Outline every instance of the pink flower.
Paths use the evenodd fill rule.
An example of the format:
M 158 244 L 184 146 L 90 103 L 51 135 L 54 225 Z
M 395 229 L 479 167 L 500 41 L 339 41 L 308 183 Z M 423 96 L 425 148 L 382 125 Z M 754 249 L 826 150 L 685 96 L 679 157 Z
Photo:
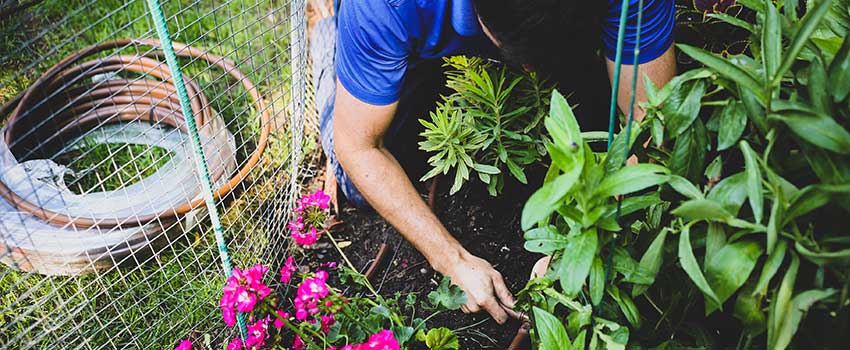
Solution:
M 247 337 L 245 341 L 246 348 L 251 349 L 257 349 L 265 345 L 265 341 L 267 328 L 267 323 L 268 319 L 264 318 L 259 320 L 253 324 L 247 326 Z
M 296 270 L 296 266 L 295 266 L 293 258 L 289 256 L 280 271 L 280 281 L 288 284 L 292 277 L 292 275 Z
M 296 336 L 292 346 L 294 350 L 302 350 L 305 348 L 303 343 L 300 337 L 298 336 Z
M 330 327 L 334 325 L 336 321 L 333 314 L 329 315 L 325 315 L 321 316 L 321 328 L 324 333 L 328 333 L 330 329 Z
M 286 312 L 282 310 L 275 310 L 276 314 L 280 317 L 275 317 L 274 320 L 273 324 L 276 329 L 278 329 L 282 328 L 285 324 L 283 320 L 280 318 L 287 319 L 291 316 Z
M 293 221 L 289 222 L 287 226 L 293 234 L 297 232 L 300 232 L 304 230 L 305 226 L 305 225 L 303 221 L 304 220 L 303 216 L 298 216 L 295 221 Z
M 242 348 L 242 340 L 238 338 L 236 338 L 231 340 L 228 344 L 226 348 L 226 350 L 241 350 Z
M 258 299 L 256 294 L 241 286 L 236 295 L 236 307 L 237 311 L 245 313 L 253 310 L 256 304 Z
M 371 336 L 367 342 L 361 345 L 362 349 L 377 350 L 400 350 L 400 345 L 394 337 L 392 331 L 388 330 L 384 330 Z
M 296 243 L 300 245 L 311 245 L 316 243 L 318 239 L 318 232 L 316 228 L 311 226 L 309 230 L 302 231 L 298 231 L 292 230 L 292 236 Z
M 222 317 L 225 323 L 228 327 L 232 327 L 235 325 L 236 321 L 236 314 L 233 308 L 223 308 L 222 311 Z
M 175 348 L 175 350 L 192 350 L 192 342 L 189 340 L 182 340 Z

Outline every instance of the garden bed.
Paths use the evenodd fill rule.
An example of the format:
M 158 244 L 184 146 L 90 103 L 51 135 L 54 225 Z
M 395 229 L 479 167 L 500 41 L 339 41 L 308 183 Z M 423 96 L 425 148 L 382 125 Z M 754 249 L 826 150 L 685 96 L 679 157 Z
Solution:
M 509 181 L 500 197 L 491 197 L 481 183 L 471 184 L 451 197 L 447 194 L 449 182 L 443 180 L 436 202 L 436 214 L 449 231 L 473 254 L 490 262 L 503 276 L 509 289 L 515 293 L 521 290 L 527 282 L 533 264 L 541 255 L 528 252 L 523 247 L 524 242 L 520 225 L 520 214 L 525 200 L 543 179 L 539 176 L 530 176 L 531 185 L 523 185 Z M 382 243 L 387 243 L 388 252 L 380 269 L 373 276 L 374 285 L 382 295 L 390 296 L 396 293 L 404 295 L 413 293 L 423 297 L 436 288 L 442 277 L 431 268 L 423 256 L 374 210 L 353 208 L 341 199 L 340 214 L 336 217 L 344 222 L 334 236 L 341 242 L 353 242 L 343 249 L 354 265 L 364 271 L 372 262 Z M 512 320 L 500 326 L 485 313 L 467 315 L 455 310 L 436 316 L 430 324 L 455 330 L 458 336 L 461 349 L 502 349 L 508 345 L 516 333 L 519 323 Z M 332 247 L 320 244 L 315 249 L 307 252 L 307 259 L 316 265 L 340 259 Z M 424 184 L 419 185 L 424 200 L 427 196 Z

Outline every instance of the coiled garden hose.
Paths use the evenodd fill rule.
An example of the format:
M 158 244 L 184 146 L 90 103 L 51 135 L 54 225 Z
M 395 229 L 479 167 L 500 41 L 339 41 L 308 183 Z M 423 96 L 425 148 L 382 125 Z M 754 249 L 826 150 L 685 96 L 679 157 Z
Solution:
M 170 71 L 158 58 L 158 54 L 136 55 L 112 55 L 79 63 L 85 58 L 96 55 L 108 50 L 130 47 L 160 48 L 160 41 L 153 39 L 122 39 L 90 46 L 74 53 L 53 66 L 20 95 L 0 108 L 0 116 L 9 114 L 5 132 L 5 139 L 16 158 L 30 158 L 36 155 L 48 155 L 61 148 L 66 141 L 100 126 L 127 121 L 141 121 L 173 127 L 186 131 L 186 125 Z M 105 228 L 139 226 L 158 220 L 175 219 L 203 205 L 205 200 L 199 198 L 160 213 L 147 213 L 121 218 L 99 217 L 73 217 L 68 214 L 42 208 L 39 204 L 30 202 L 13 191 L 0 178 L 0 196 L 16 208 L 54 225 L 78 228 Z M 177 56 L 205 61 L 220 68 L 240 83 L 252 100 L 255 108 L 260 115 L 260 133 L 256 148 L 240 170 L 214 192 L 216 200 L 226 197 L 250 172 L 264 152 L 271 130 L 271 117 L 263 99 L 254 85 L 230 60 L 184 44 L 173 43 Z M 214 113 L 200 87 L 188 77 L 184 75 L 192 112 L 199 126 L 208 123 L 214 118 Z M 120 73 L 131 72 L 160 79 L 117 79 L 96 83 L 74 84 L 84 82 L 97 75 Z M 211 169 L 219 169 L 210 176 L 216 180 L 222 176 L 223 168 L 213 164 Z

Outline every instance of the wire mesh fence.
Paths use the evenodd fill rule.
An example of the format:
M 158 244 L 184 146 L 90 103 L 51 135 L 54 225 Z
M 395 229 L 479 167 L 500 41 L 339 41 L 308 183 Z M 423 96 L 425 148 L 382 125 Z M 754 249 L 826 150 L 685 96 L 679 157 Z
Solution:
M 87 349 L 172 348 L 177 339 L 191 337 L 216 348 L 234 335 L 220 326 L 217 299 L 224 277 L 203 201 L 187 133 L 170 72 L 161 53 L 151 19 L 143 0 L 12 1 L 0 3 L 0 204 L 0 349 Z M 318 144 L 309 136 L 317 128 L 307 76 L 305 0 L 161 0 L 175 45 L 189 93 L 193 115 L 198 122 L 206 161 L 212 174 L 229 250 L 235 264 L 242 266 L 262 262 L 274 266 L 290 247 L 281 224 L 304 179 L 312 175 Z

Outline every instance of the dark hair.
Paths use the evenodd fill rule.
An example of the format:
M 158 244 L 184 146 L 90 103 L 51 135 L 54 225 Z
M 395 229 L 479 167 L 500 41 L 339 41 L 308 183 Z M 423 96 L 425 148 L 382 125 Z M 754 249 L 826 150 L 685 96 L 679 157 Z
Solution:
M 566 75 L 577 60 L 586 60 L 596 54 L 601 42 L 601 22 L 606 10 L 608 1 L 596 0 L 474 0 L 475 8 L 481 21 L 500 43 L 502 57 L 507 63 L 515 65 L 531 65 L 535 70 L 545 74 L 558 77 Z

